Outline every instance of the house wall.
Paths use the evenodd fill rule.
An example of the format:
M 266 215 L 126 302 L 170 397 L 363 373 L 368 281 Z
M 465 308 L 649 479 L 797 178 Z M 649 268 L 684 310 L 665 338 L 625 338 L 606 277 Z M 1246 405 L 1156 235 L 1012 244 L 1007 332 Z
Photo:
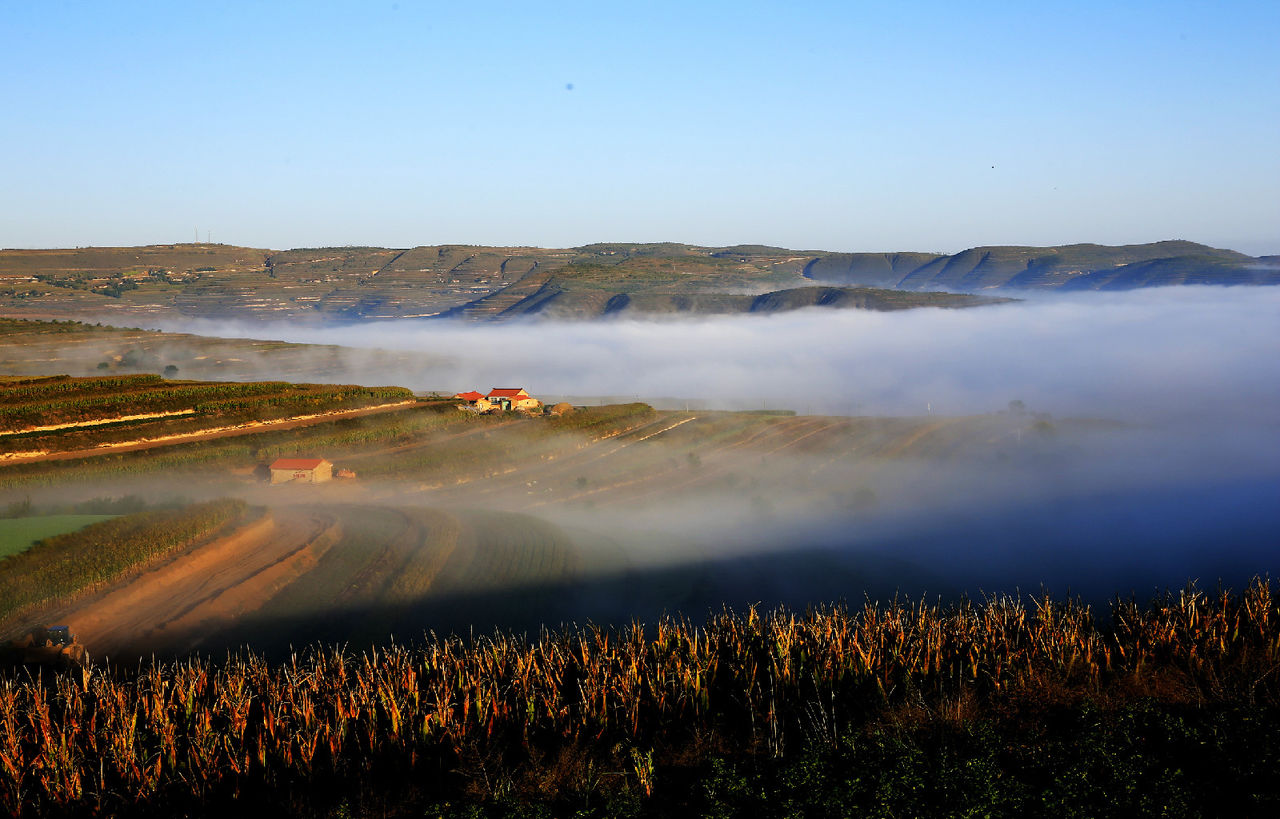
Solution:
M 332 480 L 332 463 L 325 462 L 314 469 L 272 469 L 270 482 L 272 485 L 293 482 L 313 484 Z

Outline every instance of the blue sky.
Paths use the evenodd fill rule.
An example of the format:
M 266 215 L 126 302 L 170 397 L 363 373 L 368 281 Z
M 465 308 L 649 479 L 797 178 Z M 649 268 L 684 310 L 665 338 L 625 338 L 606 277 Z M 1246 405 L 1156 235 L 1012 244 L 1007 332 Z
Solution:
M 981 244 L 1130 243 L 1180 237 L 1257 254 L 1280 252 L 1280 3 L 643 3 L 110 3 L 49 1 L 5 4 L 0 14 L 0 153 L 0 247 L 144 244 L 203 239 L 272 248 L 352 244 L 399 246 L 444 243 L 563 246 L 599 241 L 681 241 L 700 244 L 765 243 L 801 249 L 954 251 Z

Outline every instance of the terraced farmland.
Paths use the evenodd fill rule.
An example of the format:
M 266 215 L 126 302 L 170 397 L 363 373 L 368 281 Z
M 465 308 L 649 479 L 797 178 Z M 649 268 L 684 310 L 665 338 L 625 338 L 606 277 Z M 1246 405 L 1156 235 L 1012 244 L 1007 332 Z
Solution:
M 250 422 L 262 422 L 413 402 L 412 393 L 400 387 L 375 388 L 272 382 L 171 382 L 153 374 L 80 378 L 61 376 L 11 379 L 0 384 L 0 456 L 10 461 L 37 458 L 53 453 L 71 452 L 191 435 Z
M 33 321 L 0 318 L 0 372 L 26 377 L 66 374 L 77 376 L 159 374 L 176 367 L 175 378 L 224 381 L 280 380 L 329 383 L 354 380 L 357 372 L 363 379 L 386 373 L 385 383 L 401 383 L 409 376 L 421 383 L 438 360 L 429 354 L 346 348 L 334 345 L 289 343 L 276 340 L 214 337 L 122 327 L 100 326 L 73 321 Z
M 50 405 L 52 390 L 66 396 L 67 414 L 89 419 L 121 405 L 111 396 L 92 406 L 76 395 L 108 386 L 155 402 L 140 409 L 185 414 L 128 421 L 117 418 L 102 426 L 0 435 L 0 453 L 11 453 L 10 463 L 0 467 L 0 486 L 14 500 L 27 487 L 128 480 L 183 473 L 195 486 L 209 485 L 224 493 L 235 474 L 251 480 L 251 469 L 279 456 L 321 455 L 359 472 L 360 485 L 314 489 L 338 497 L 395 498 L 409 490 L 419 495 L 411 502 L 524 511 L 591 505 L 622 506 L 680 498 L 698 489 L 728 490 L 769 503 L 774 488 L 799 483 L 817 487 L 816 497 L 857 491 L 888 464 L 914 460 L 1005 456 L 1036 451 L 1039 438 L 1028 434 L 1035 420 L 999 414 L 961 418 L 843 418 L 720 412 L 658 412 L 643 404 L 588 407 L 558 419 L 457 413 L 451 401 L 417 402 L 383 415 L 312 419 L 300 428 L 248 427 L 227 431 L 227 437 L 188 443 L 179 438 L 148 452 L 121 452 L 82 457 L 88 448 L 107 443 L 228 425 L 247 414 L 259 417 L 305 410 L 309 414 L 406 399 L 406 391 L 282 384 L 159 384 L 158 378 L 36 380 L 0 386 L 0 411 L 30 420 L 32 404 Z M 70 449 L 65 461 L 16 462 L 13 452 Z

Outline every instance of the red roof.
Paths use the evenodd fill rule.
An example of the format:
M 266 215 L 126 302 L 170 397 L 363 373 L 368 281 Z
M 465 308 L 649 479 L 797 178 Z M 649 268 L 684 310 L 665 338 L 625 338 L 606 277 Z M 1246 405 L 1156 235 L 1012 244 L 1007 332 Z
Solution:
M 490 391 L 487 397 L 492 398 L 514 398 L 527 394 L 523 388 L 495 388 Z
M 322 464 L 328 462 L 324 459 L 282 458 L 277 460 L 270 465 L 270 469 L 293 470 L 299 470 L 316 469 Z
M 485 397 L 483 394 L 476 391 L 468 391 L 470 392 L 459 393 L 454 396 L 454 398 L 472 402 L 476 401 Z

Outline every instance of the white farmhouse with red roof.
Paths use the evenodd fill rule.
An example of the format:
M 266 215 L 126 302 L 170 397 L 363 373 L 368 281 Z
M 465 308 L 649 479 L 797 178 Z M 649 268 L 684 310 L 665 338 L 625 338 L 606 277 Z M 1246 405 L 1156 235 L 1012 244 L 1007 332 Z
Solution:
M 536 410 L 542 406 L 541 401 L 532 397 L 522 388 L 493 388 L 485 397 L 492 404 L 506 409 L 529 410 Z
M 314 484 L 331 480 L 333 476 L 333 464 L 326 459 L 288 458 L 279 458 L 270 465 L 270 481 L 271 485 L 293 482 Z

